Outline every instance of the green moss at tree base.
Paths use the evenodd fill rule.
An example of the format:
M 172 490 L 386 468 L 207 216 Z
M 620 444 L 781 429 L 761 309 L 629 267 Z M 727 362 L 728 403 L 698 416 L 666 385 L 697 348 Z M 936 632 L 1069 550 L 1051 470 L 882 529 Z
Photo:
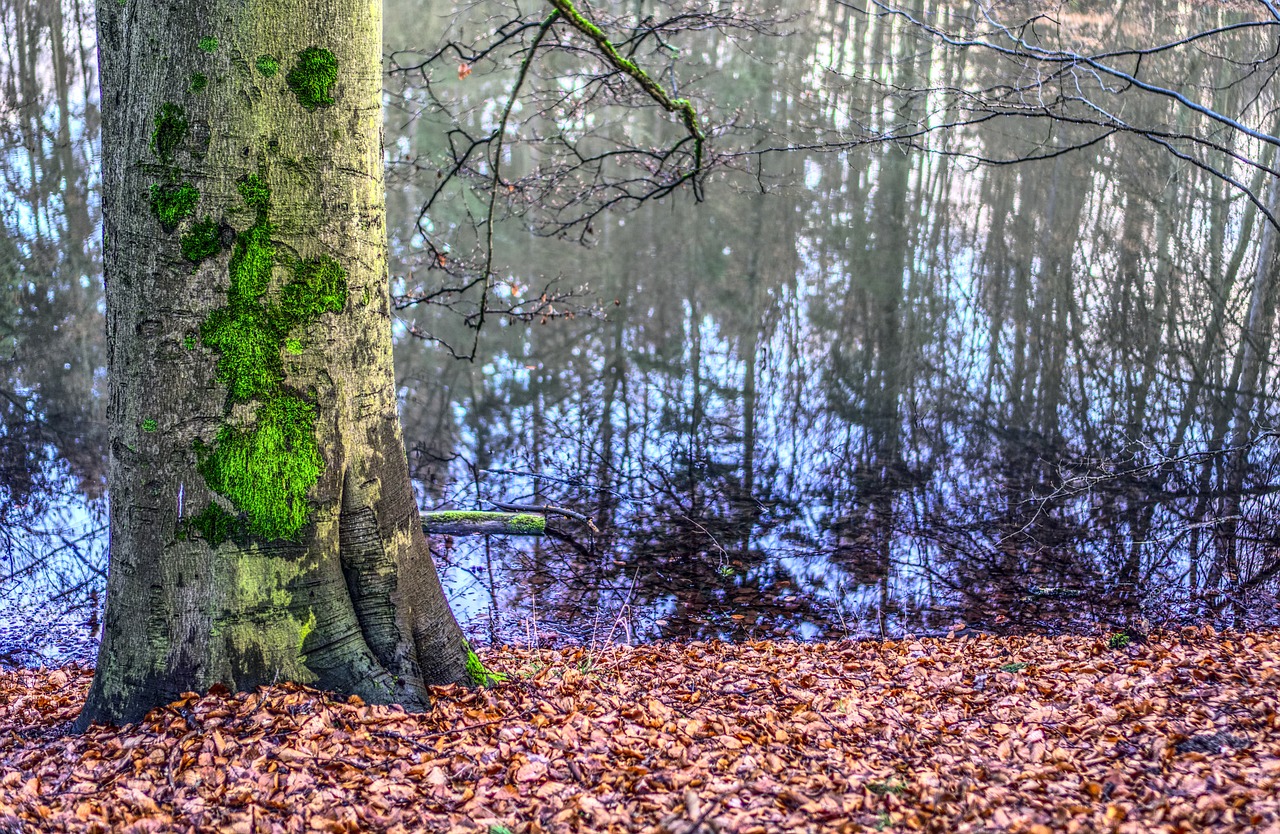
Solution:
M 332 93 L 332 85 L 336 82 L 338 63 L 336 57 L 329 50 L 317 47 L 310 47 L 298 53 L 296 63 L 286 76 L 286 83 L 304 109 L 310 110 L 334 104 Z
M 508 679 L 508 675 L 490 670 L 483 663 L 468 642 L 464 640 L 464 648 L 466 652 L 466 673 L 474 686 L 490 687 L 498 683 L 504 682 Z

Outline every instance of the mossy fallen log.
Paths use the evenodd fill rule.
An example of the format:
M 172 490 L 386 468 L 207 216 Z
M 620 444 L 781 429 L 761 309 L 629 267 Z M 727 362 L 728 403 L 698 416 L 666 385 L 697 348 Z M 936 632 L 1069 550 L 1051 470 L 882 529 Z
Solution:
M 544 515 L 529 513 L 478 511 L 439 511 L 422 513 L 423 531 L 429 534 L 444 534 L 456 536 L 477 535 L 516 535 L 533 536 L 544 535 L 546 531 L 546 519 Z

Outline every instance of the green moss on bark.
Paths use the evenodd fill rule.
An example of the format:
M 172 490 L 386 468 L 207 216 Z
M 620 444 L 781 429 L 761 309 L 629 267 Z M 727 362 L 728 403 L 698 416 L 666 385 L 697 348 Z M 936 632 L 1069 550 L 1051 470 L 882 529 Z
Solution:
M 311 320 L 326 312 L 340 312 L 345 304 L 348 292 L 346 271 L 332 258 L 326 256 L 301 262 L 294 266 L 295 278 L 282 291 L 282 309 L 291 319 Z
M 174 103 L 163 103 L 155 116 L 150 143 L 153 151 L 166 170 L 166 181 L 151 185 L 149 204 L 152 212 L 166 232 L 173 232 L 182 220 L 192 215 L 195 205 L 199 198 L 199 192 L 190 182 L 182 181 L 179 170 L 174 163 L 175 152 L 185 140 L 189 130 L 189 123 L 183 110 Z
M 188 260 L 198 264 L 205 259 L 216 255 L 221 249 L 220 233 L 217 222 L 207 217 L 202 220 L 193 223 L 190 229 L 181 236 L 180 243 L 182 254 Z
M 212 36 L 205 36 L 200 38 L 197 45 L 200 50 L 209 53 L 213 53 L 217 51 L 219 44 L 217 38 Z
M 172 103 L 163 103 L 154 119 L 155 127 L 151 139 L 151 147 L 163 164 L 169 165 L 173 162 L 175 150 L 185 139 L 189 130 L 189 124 L 183 109 Z
M 210 488 L 227 498 L 245 514 L 249 532 L 269 540 L 294 539 L 309 519 L 311 507 L 305 495 L 316 482 L 323 468 L 315 435 L 315 407 L 294 395 L 278 394 L 260 405 L 251 427 L 244 429 L 224 425 L 219 431 L 214 448 L 200 453 L 198 469 Z
M 192 215 L 200 194 L 189 182 L 154 183 L 151 187 L 150 205 L 153 214 L 166 232 L 173 232 L 182 220 Z
M 510 533 L 518 534 L 537 535 L 545 534 L 546 520 L 544 516 L 530 513 L 509 514 L 505 512 L 444 510 L 424 514 L 424 521 L 436 525 L 499 522 L 503 523 Z
M 279 62 L 273 55 L 263 54 L 258 57 L 255 62 L 255 66 L 259 73 L 266 77 L 273 77 L 279 72 Z
M 226 541 L 243 538 L 243 524 L 240 518 L 212 501 L 205 509 L 189 520 L 188 527 L 197 532 L 213 547 L 217 547 Z
M 335 56 L 329 50 L 317 47 L 310 47 L 298 53 L 296 63 L 286 76 L 286 82 L 302 107 L 309 110 L 334 104 L 332 93 L 332 85 L 336 82 L 338 62 Z
M 243 427 L 223 425 L 212 447 L 197 446 L 199 470 L 211 489 L 229 499 L 245 516 L 248 532 L 267 539 L 295 539 L 309 517 L 311 508 L 305 496 L 324 469 L 315 435 L 316 410 L 312 404 L 284 388 L 283 350 L 302 343 L 290 334 L 293 329 L 312 325 L 324 312 L 341 312 L 347 296 L 347 274 L 333 258 L 323 257 L 294 264 L 294 278 L 281 290 L 278 304 L 266 299 L 277 257 L 272 235 L 270 188 L 259 175 L 248 175 L 237 185 L 242 198 L 255 214 L 254 224 L 236 236 L 229 264 L 228 305 L 213 311 L 200 328 L 204 344 L 219 353 L 215 377 L 227 387 L 230 403 L 258 403 L 250 424 Z
M 208 85 L 208 78 L 205 74 L 197 72 L 191 75 L 188 88 L 189 92 L 196 93 L 204 91 Z

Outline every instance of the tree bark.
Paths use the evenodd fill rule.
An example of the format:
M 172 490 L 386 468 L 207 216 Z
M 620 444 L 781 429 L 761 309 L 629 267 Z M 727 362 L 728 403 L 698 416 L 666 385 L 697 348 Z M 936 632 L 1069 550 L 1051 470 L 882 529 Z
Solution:
M 286 679 L 415 710 L 428 707 L 427 684 L 466 680 L 468 651 L 431 562 L 409 476 L 396 406 L 386 265 L 381 132 L 381 3 L 377 0 L 182 0 L 169 4 L 130 2 L 98 5 L 103 121 L 104 245 L 110 385 L 111 561 L 104 635 L 92 689 L 78 724 L 131 721 L 181 693 L 221 683 L 237 691 Z

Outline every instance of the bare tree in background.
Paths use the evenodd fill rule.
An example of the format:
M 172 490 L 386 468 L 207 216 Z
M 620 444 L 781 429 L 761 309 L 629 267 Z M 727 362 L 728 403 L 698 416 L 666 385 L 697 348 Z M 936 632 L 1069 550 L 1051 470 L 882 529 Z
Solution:
M 393 301 L 402 310 L 427 302 L 457 308 L 474 334 L 469 345 L 448 345 L 458 357 L 474 359 L 479 329 L 489 315 L 538 320 L 583 312 L 575 291 L 553 280 L 514 297 L 494 297 L 496 228 L 510 220 L 539 235 L 567 237 L 588 245 L 594 241 L 600 216 L 684 192 L 700 202 L 707 180 L 726 157 L 715 149 L 715 141 L 733 128 L 729 121 L 706 117 L 710 102 L 692 102 L 681 93 L 696 80 L 682 76 L 681 43 L 690 34 L 716 32 L 731 44 L 737 37 L 774 33 L 775 18 L 715 2 L 636 3 L 634 9 L 619 13 L 586 8 L 589 18 L 565 0 L 551 0 L 545 8 L 485 3 L 484 34 L 472 40 L 451 28 L 434 51 L 395 52 L 390 57 L 391 122 L 442 124 L 448 134 L 444 151 L 433 159 L 391 152 L 389 179 L 406 185 L 427 182 L 416 215 L 416 270 Z M 454 223 L 436 225 L 450 202 L 464 206 Z

